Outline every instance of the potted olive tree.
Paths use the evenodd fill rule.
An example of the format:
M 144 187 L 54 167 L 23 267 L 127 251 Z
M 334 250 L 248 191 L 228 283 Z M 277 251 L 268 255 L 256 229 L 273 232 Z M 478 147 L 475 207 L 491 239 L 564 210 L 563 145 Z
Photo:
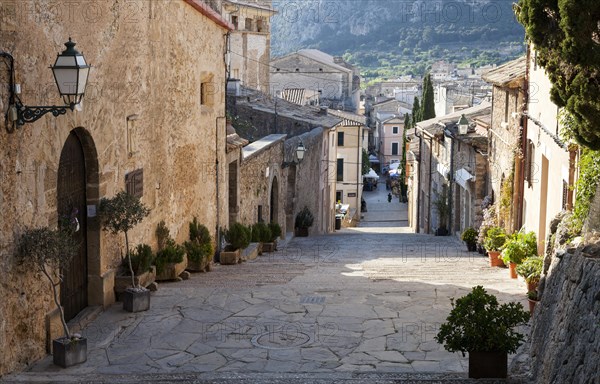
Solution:
M 136 272 L 133 267 L 128 232 L 144 219 L 149 214 L 150 210 L 136 197 L 131 195 L 124 191 L 121 191 L 112 198 L 102 198 L 99 205 L 99 215 L 104 229 L 114 234 L 124 233 L 125 242 L 125 251 L 129 273 L 131 277 L 131 287 L 127 288 L 122 294 L 123 308 L 127 311 L 132 312 L 136 312 L 148 310 L 150 306 L 150 291 L 144 286 L 140 284 L 140 279 L 136 279 Z M 140 251 L 146 252 L 148 250 L 143 247 Z M 137 272 L 146 272 L 146 270 Z
M 507 374 L 507 354 L 515 352 L 524 339 L 524 335 L 513 329 L 518 326 L 527 322 L 530 316 L 523 308 L 522 304 L 513 302 L 504 304 L 499 304 L 495 296 L 487 293 L 483 286 L 475 286 L 469 294 L 456 300 L 456 303 L 452 298 L 452 310 L 435 337 L 436 341 L 444 345 L 445 349 L 451 352 L 469 353 L 469 378 L 505 378 Z
M 309 228 L 313 225 L 314 219 L 313 215 L 306 205 L 295 217 L 295 222 L 296 236 L 301 237 L 307 237 L 309 234 Z
M 497 226 L 493 226 L 487 230 L 484 242 L 484 246 L 488 253 L 490 264 L 490 266 L 495 267 L 504 267 L 504 263 L 500 257 L 500 252 L 502 248 L 506 241 L 506 234 L 503 228 Z
M 63 337 L 53 340 L 52 344 L 54 364 L 65 368 L 85 362 L 87 358 L 87 339 L 71 333 L 66 323 L 58 289 L 62 281 L 62 274 L 69 266 L 73 257 L 78 252 L 78 246 L 73 237 L 72 231 L 67 228 L 54 229 L 44 228 L 28 229 L 21 235 L 16 256 L 18 264 L 30 265 L 38 272 L 43 274 L 49 281 L 55 304 L 59 313 L 64 333 Z
M 228 243 L 224 250 L 220 253 L 220 263 L 223 265 L 232 265 L 241 262 L 241 250 L 246 248 L 249 246 L 251 239 L 251 230 L 242 224 L 240 223 L 233 223 L 229 229 L 224 232 L 224 237 L 227 243 Z
M 467 246 L 468 251 L 470 252 L 474 252 L 476 251 L 477 241 L 477 232 L 474 228 L 470 227 L 469 227 L 465 229 L 461 235 L 461 240 L 464 241 Z
M 187 270 L 194 272 L 206 272 L 210 271 L 210 267 L 213 251 L 212 241 L 208 228 L 202 224 L 198 223 L 197 219 L 195 216 L 192 222 L 189 223 L 189 241 L 185 242 L 184 246 L 186 250 L 188 261 Z

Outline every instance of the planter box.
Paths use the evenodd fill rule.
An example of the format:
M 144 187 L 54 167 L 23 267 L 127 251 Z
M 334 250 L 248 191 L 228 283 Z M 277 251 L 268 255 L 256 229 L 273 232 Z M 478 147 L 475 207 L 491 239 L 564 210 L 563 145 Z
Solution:
M 129 312 L 135 313 L 145 311 L 150 308 L 150 290 L 144 288 L 142 291 L 135 289 L 129 288 L 124 291 L 121 296 L 123 303 L 123 309 Z
M 262 243 L 263 248 L 263 252 L 270 253 L 275 252 L 277 248 L 277 241 L 270 243 Z
M 296 234 L 294 234 L 298 237 L 308 237 L 309 233 L 309 228 L 296 228 Z
M 241 251 L 241 258 L 244 261 L 257 259 L 259 252 L 259 248 L 261 247 L 261 243 L 250 243 L 248 247 Z
M 137 286 L 148 287 L 152 283 L 156 281 L 156 271 L 155 266 L 152 266 L 150 271 L 141 274 L 134 277 Z M 115 282 L 114 289 L 117 296 L 120 296 L 126 289 L 131 287 L 131 276 L 120 275 L 115 277 Z
M 186 270 L 193 272 L 206 272 L 210 271 L 210 263 L 211 265 L 210 257 L 205 257 L 202 261 L 198 262 L 193 261 L 188 259 L 188 262 Z
M 507 352 L 469 352 L 469 378 L 507 378 Z
M 220 264 L 223 265 L 230 265 L 237 264 L 241 261 L 240 254 L 240 249 L 233 251 L 222 251 L 220 254 Z
M 184 272 L 187 266 L 188 260 L 186 255 L 181 263 L 169 263 L 164 266 L 162 271 L 156 275 L 156 280 L 159 281 L 177 280 L 178 281 L 183 280 L 178 276 L 183 272 Z
M 53 364 L 66 368 L 85 362 L 87 359 L 87 338 L 81 338 L 73 341 L 67 338 L 53 339 Z

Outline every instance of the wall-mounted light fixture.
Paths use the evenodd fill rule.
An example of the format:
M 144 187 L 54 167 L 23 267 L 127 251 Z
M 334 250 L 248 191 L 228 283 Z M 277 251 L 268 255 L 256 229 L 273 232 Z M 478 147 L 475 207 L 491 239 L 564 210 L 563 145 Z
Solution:
M 464 135 L 468 133 L 469 123 L 469 122 L 465 115 L 463 113 L 458 123 L 459 133 L 460 135 Z
M 295 156 L 295 160 L 290 162 L 283 162 L 282 167 L 283 168 L 285 168 L 289 166 L 298 164 L 304 159 L 306 150 L 307 150 L 305 146 L 304 146 L 302 142 L 299 142 L 297 149 L 296 147 Z
M 10 77 L 9 82 L 9 105 L 7 117 L 10 122 L 16 122 L 19 126 L 36 121 L 49 112 L 55 117 L 61 115 L 66 114 L 67 109 L 74 110 L 76 106 L 80 103 L 84 95 L 91 66 L 87 64 L 83 55 L 74 48 L 76 44 L 69 37 L 69 41 L 65 43 L 66 48 L 62 53 L 58 54 L 55 64 L 51 67 L 59 92 L 62 97 L 65 104 L 64 106 L 27 106 L 23 104 L 18 96 L 21 87 L 15 83 L 14 57 L 9 53 L 0 51 L 0 57 L 7 59 L 9 62 Z

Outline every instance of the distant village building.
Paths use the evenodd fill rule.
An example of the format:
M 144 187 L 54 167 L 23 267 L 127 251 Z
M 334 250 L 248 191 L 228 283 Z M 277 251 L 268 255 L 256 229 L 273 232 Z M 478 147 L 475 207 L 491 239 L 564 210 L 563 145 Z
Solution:
M 335 57 L 315 49 L 303 49 L 285 56 L 272 59 L 270 63 L 271 71 L 271 85 L 270 93 L 275 96 L 282 97 L 287 91 L 292 89 L 297 90 L 302 89 L 319 93 L 319 104 L 332 108 L 356 113 L 359 107 L 360 95 L 360 75 L 358 70 L 344 61 L 341 57 Z

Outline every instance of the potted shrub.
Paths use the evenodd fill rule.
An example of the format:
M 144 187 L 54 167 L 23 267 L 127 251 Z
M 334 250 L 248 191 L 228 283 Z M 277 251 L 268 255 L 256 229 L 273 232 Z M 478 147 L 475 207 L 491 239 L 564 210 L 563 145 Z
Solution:
M 461 235 L 461 240 L 464 241 L 467 246 L 468 251 L 470 252 L 474 252 L 476 251 L 477 241 L 477 232 L 474 228 L 470 227 L 469 227 L 465 229 Z
M 184 246 L 176 244 L 175 240 L 171 238 L 169 229 L 166 226 L 165 222 L 161 221 L 157 226 L 156 233 L 158 244 L 158 249 L 155 260 L 157 275 L 156 279 L 159 281 L 175 280 L 179 281 L 183 279 L 179 275 L 184 272 L 187 266 L 187 260 Z
M 131 279 L 131 286 L 122 293 L 123 308 L 130 312 L 146 311 L 150 307 L 150 291 L 144 286 L 140 285 L 140 279 L 136 280 L 131 258 L 131 251 L 129 245 L 128 232 L 145 218 L 149 214 L 150 210 L 141 202 L 139 198 L 133 196 L 124 191 L 121 191 L 112 198 L 102 198 L 99 205 L 99 214 L 102 225 L 104 229 L 114 234 L 124 233 L 125 241 L 125 253 Z
M 240 256 L 241 250 L 247 248 L 250 243 L 251 237 L 251 231 L 243 225 L 239 223 L 234 223 L 229 229 L 224 232 L 224 236 L 225 240 L 228 244 L 220 254 L 220 263 L 226 265 L 238 264 L 241 260 Z
M 309 228 L 313 225 L 314 219 L 313 215 L 306 205 L 295 217 L 295 222 L 296 236 L 301 237 L 307 237 L 309 233 Z
M 255 223 L 251 228 L 251 243 L 259 243 L 259 254 L 262 254 L 262 252 L 273 252 L 272 245 L 273 244 L 269 244 L 271 239 L 271 235 L 270 230 L 267 224 L 263 222 Z
M 489 258 L 490 262 L 490 266 L 494 267 L 497 266 L 503 267 L 504 265 L 503 261 L 499 258 L 501 249 L 506 241 L 506 234 L 503 228 L 497 226 L 493 226 L 487 230 L 484 242 L 484 246 L 488 253 Z
M 503 245 L 501 255 L 503 262 L 509 266 L 510 274 L 511 278 L 517 279 L 516 266 L 521 263 L 528 257 L 537 255 L 537 245 L 536 236 L 534 232 L 525 233 L 521 232 L 517 232 Z
M 533 291 L 537 288 L 541 275 L 543 268 L 543 258 L 536 256 L 530 256 L 524 260 L 522 264 L 520 264 L 516 267 L 516 271 L 518 275 L 524 278 L 527 285 L 527 291 Z
M 269 242 L 273 244 L 273 250 L 276 251 L 277 249 L 277 239 L 282 235 L 282 231 L 281 227 L 278 223 L 274 222 L 272 222 L 268 224 L 271 236 Z
M 211 263 L 213 252 L 212 240 L 209 231 L 206 227 L 198 222 L 196 217 L 194 217 L 192 222 L 189 223 L 189 240 L 184 243 L 188 261 L 187 270 L 194 272 L 206 272 L 210 271 Z
M 537 290 L 529 290 L 527 294 L 529 304 L 529 308 L 530 316 L 533 316 L 536 304 L 539 302 L 539 298 Z
M 523 310 L 523 306 L 519 303 L 499 304 L 495 296 L 487 293 L 483 286 L 475 286 L 469 294 L 456 300 L 456 304 L 452 298 L 452 310 L 435 337 L 436 341 L 444 345 L 445 349 L 451 352 L 460 351 L 464 355 L 469 352 L 469 378 L 505 378 L 507 373 L 507 354 L 515 352 L 524 339 L 523 335 L 514 330 L 516 326 L 526 323 L 529 318 L 529 314 Z
M 155 255 L 150 246 L 146 244 L 139 244 L 136 248 L 131 251 L 129 256 L 131 259 L 132 268 L 134 273 L 134 282 L 135 286 L 147 287 L 156 281 L 156 270 L 154 264 Z M 118 297 L 119 301 L 123 301 L 124 296 L 123 293 L 132 286 L 131 276 L 131 272 L 129 268 L 129 260 L 125 257 L 121 263 L 119 275 L 115 276 L 115 285 L 114 290 Z M 127 306 L 126 310 L 130 310 Z
M 64 332 L 64 336 L 52 341 L 53 363 L 64 368 L 85 362 L 87 358 L 87 339 L 78 334 L 71 334 L 64 317 L 64 312 L 60 302 L 60 296 L 57 288 L 62 282 L 61 270 L 68 268 L 73 257 L 78 251 L 78 247 L 70 230 L 64 228 L 58 229 L 51 229 L 45 227 L 34 229 L 28 229 L 21 235 L 16 256 L 18 263 L 32 266 L 36 271 L 41 273 L 48 279 L 53 295 L 54 302 L 59 313 Z

